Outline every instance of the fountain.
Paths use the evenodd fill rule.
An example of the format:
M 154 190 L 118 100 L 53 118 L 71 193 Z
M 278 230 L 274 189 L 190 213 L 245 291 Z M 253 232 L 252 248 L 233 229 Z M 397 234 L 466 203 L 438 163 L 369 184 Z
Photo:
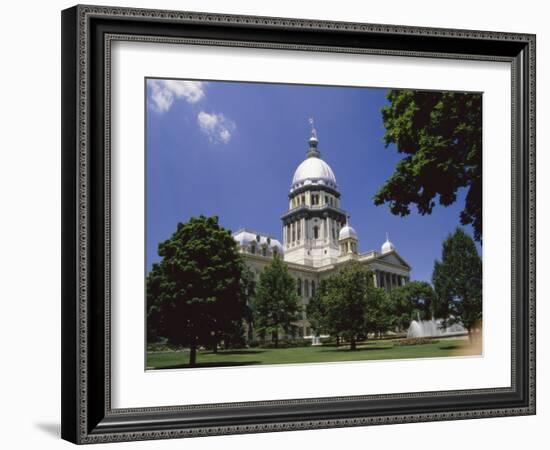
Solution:
M 441 337 L 466 334 L 467 331 L 462 324 L 458 323 L 442 328 L 442 319 L 419 320 L 413 320 L 410 325 L 407 334 L 407 338 L 437 337 Z

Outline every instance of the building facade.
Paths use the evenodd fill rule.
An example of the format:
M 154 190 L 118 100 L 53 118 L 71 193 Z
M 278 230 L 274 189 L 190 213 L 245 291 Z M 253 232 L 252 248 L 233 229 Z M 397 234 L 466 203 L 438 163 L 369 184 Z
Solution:
M 257 277 L 273 257 L 282 257 L 296 281 L 296 288 L 304 310 L 309 300 L 315 293 L 321 280 L 335 273 L 344 264 L 350 261 L 356 261 L 367 266 L 373 273 L 374 285 L 389 290 L 406 284 L 410 279 L 411 266 L 397 253 L 395 246 L 389 241 L 388 235 L 379 252 L 375 250 L 363 253 L 358 252 L 358 235 L 349 223 L 349 214 L 342 208 L 341 197 L 334 173 L 328 164 L 321 159 L 316 132 L 313 128 L 305 160 L 298 166 L 294 174 L 288 196 L 288 210 L 281 216 L 283 244 L 273 236 L 243 228 L 234 233 L 233 236 L 247 264 Z M 302 319 L 297 324 L 301 336 L 307 338 L 312 337 L 312 331 L 304 311 Z

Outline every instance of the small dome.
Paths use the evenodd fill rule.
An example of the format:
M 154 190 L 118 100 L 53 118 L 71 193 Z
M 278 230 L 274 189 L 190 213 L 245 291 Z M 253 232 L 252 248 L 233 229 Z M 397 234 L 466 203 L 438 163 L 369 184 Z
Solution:
M 349 226 L 350 225 L 346 225 L 340 230 L 339 235 L 339 240 L 341 240 L 349 238 L 358 239 L 357 234 L 353 227 Z
M 395 247 L 393 243 L 389 240 L 388 236 L 386 236 L 386 240 L 383 244 L 381 248 L 381 253 L 387 253 L 395 250 Z
M 298 187 L 305 185 L 324 185 L 337 190 L 337 185 L 335 176 L 329 165 L 321 159 L 317 157 L 308 157 L 299 165 L 294 174 L 291 187 L 291 192 Z
M 257 247 L 260 248 L 263 246 L 267 247 L 272 252 L 276 247 L 278 254 L 283 254 L 284 252 L 283 246 L 281 244 L 278 240 L 272 237 L 262 233 L 258 233 L 252 230 L 245 229 L 241 229 L 234 233 L 233 232 L 233 237 L 239 246 L 246 247 L 250 245 L 254 242 Z

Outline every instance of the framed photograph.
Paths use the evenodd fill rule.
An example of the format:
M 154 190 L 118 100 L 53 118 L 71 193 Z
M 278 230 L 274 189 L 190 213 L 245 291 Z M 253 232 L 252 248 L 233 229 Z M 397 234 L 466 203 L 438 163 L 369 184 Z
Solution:
M 77 444 L 535 414 L 535 35 L 91 6 L 76 6 L 62 12 L 62 258 L 62 437 Z

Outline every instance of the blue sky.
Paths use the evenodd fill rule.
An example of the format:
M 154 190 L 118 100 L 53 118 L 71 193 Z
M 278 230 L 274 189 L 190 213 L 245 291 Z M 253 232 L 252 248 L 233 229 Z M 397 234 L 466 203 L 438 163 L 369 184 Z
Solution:
M 305 157 L 310 130 L 308 119 L 313 116 L 318 134 L 320 155 L 333 169 L 342 195 L 340 204 L 351 216 L 350 223 L 359 234 L 359 251 L 379 250 L 387 231 L 399 254 L 412 265 L 412 279 L 430 281 L 434 260 L 441 257 L 441 242 L 459 223 L 459 214 L 463 207 L 465 191 L 459 192 L 458 201 L 448 207 L 437 206 L 431 215 L 420 216 L 414 206 L 411 215 L 404 217 L 392 216 L 387 205 L 375 206 L 372 199 L 374 194 L 393 172 L 395 165 L 402 157 L 393 146 L 386 148 L 382 140 L 384 132 L 380 108 L 387 103 L 385 89 L 226 82 L 208 82 L 147 80 L 147 167 L 146 268 L 159 259 L 157 252 L 158 243 L 170 237 L 178 223 L 198 215 L 219 215 L 221 225 L 233 231 L 245 227 L 273 235 L 282 241 L 281 216 L 288 208 L 288 192 L 294 171 Z M 471 227 L 465 227 L 468 234 L 473 235 Z

